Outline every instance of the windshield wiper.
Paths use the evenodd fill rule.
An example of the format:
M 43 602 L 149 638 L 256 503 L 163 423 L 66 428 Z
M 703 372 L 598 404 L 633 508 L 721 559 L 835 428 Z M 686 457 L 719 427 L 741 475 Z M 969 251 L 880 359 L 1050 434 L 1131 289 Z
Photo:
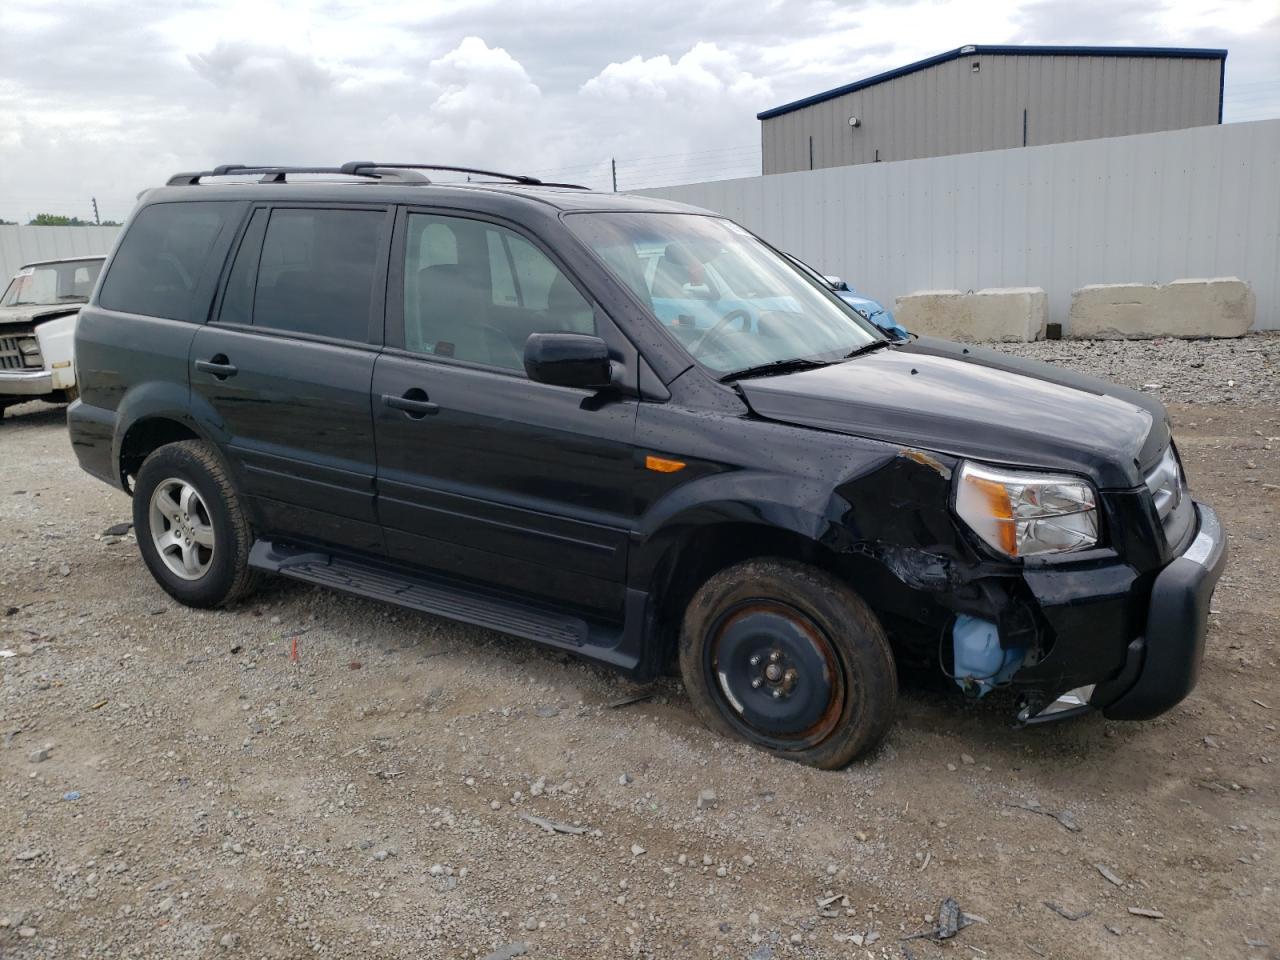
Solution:
M 722 382 L 744 379 L 751 377 L 787 373 L 822 367 L 838 361 L 830 360 L 821 360 L 801 357 L 771 361 L 730 372 L 718 378 Z
M 893 341 L 886 339 L 883 340 L 873 341 L 858 347 L 846 355 L 845 359 L 848 359 L 872 352 L 883 347 L 890 346 Z

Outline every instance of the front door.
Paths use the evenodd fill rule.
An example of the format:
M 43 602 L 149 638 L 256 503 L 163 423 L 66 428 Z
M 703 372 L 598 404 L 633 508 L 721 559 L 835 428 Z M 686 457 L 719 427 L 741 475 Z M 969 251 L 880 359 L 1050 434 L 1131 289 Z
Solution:
M 214 320 L 197 331 L 190 352 L 193 401 L 206 404 L 206 416 L 221 431 L 224 450 L 231 456 L 266 534 L 382 554 L 384 546 L 374 507 L 375 444 L 369 394 L 380 335 L 386 256 L 392 214 L 386 207 L 263 207 L 255 210 L 244 232 Z
M 389 299 L 387 349 L 376 362 L 372 389 L 377 446 L 379 511 L 390 556 L 428 568 L 609 617 L 621 616 L 625 590 L 626 551 L 633 510 L 635 397 L 536 384 L 526 377 L 522 363 L 523 343 L 531 332 L 567 331 L 616 336 L 583 293 L 539 245 L 507 226 L 481 219 L 411 212 L 403 217 L 392 258 L 404 267 L 402 281 Z

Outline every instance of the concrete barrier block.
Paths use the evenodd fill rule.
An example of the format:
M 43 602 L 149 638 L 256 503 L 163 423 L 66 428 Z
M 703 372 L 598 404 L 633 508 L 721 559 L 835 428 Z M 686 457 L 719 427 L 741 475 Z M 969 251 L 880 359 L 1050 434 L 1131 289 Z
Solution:
M 919 291 L 896 299 L 895 313 L 897 320 L 911 332 L 954 340 L 1024 342 L 1042 338 L 1047 320 L 1047 297 L 1043 288 L 989 288 L 967 293 L 956 290 Z
M 1113 284 L 1085 286 L 1074 291 L 1068 321 L 1067 334 L 1074 338 L 1110 339 L 1144 339 L 1160 337 L 1238 337 L 1246 334 L 1255 322 L 1256 304 L 1253 292 L 1247 283 L 1234 277 L 1178 280 L 1165 284 Z

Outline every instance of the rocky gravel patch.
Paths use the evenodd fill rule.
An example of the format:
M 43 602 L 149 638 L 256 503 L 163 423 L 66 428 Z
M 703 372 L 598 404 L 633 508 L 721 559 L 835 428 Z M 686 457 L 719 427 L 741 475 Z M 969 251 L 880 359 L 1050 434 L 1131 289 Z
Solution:
M 1163 339 L 1126 341 L 1114 340 L 1066 340 L 1016 344 L 999 344 L 999 349 L 1029 358 L 1066 366 L 1097 377 L 1156 394 L 1167 404 L 1222 404 L 1243 405 L 1280 403 L 1280 333 L 1267 333 L 1236 339 L 1200 340 Z

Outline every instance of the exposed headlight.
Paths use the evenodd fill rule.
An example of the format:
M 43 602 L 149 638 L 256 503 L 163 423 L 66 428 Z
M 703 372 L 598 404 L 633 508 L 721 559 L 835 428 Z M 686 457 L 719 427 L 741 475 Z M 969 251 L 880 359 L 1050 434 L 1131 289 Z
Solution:
M 1089 482 L 1070 476 L 1005 471 L 965 462 L 959 471 L 956 498 L 956 513 L 980 538 L 994 549 L 1010 557 L 1018 557 L 1065 552 L 1094 546 L 1098 540 L 1098 522 L 1095 492 Z
M 35 356 L 39 354 L 39 346 L 38 341 L 34 338 L 25 338 L 18 341 L 18 348 L 21 353 L 26 356 Z

